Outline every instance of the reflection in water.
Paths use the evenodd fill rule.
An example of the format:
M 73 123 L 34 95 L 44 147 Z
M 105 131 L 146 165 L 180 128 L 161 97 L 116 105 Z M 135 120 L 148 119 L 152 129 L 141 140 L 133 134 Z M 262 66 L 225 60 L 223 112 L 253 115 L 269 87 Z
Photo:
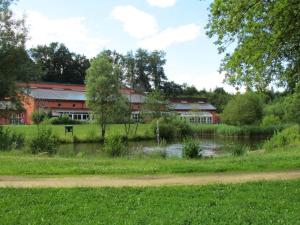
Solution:
M 259 148 L 264 140 L 265 139 L 237 139 L 205 138 L 199 138 L 198 141 L 200 142 L 202 149 L 202 156 L 207 157 L 230 154 L 232 146 L 237 145 L 244 145 L 248 146 L 250 150 L 254 150 Z M 180 141 L 174 141 L 162 147 L 157 147 L 156 141 L 144 141 L 140 142 L 130 142 L 128 146 L 131 155 L 140 154 L 145 154 L 145 155 L 157 152 L 164 152 L 166 157 L 175 157 L 182 158 L 183 154 L 182 149 L 182 145 Z M 81 144 L 62 144 L 59 148 L 58 155 L 65 156 L 99 156 L 103 155 L 103 145 L 98 143 L 83 143 Z

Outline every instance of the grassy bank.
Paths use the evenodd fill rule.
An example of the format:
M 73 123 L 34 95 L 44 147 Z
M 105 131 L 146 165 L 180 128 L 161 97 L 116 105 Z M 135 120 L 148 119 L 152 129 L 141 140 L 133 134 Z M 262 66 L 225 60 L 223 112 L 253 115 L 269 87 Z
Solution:
M 83 125 L 74 125 L 74 137 L 70 134 L 65 134 L 65 125 L 43 125 L 46 127 L 51 128 L 58 137 L 60 141 L 65 143 L 78 142 L 101 142 L 100 131 L 100 126 L 95 124 L 85 124 Z M 129 137 L 130 140 L 145 140 L 155 138 L 151 131 L 151 124 L 140 124 L 137 130 L 136 135 L 130 134 Z M 35 125 L 21 125 L 17 126 L 7 126 L 12 130 L 18 133 L 24 134 L 25 138 L 29 139 L 37 134 L 39 128 Z M 124 125 L 116 124 L 107 126 L 107 135 L 117 134 L 121 135 L 125 135 Z
M 280 131 L 287 126 L 272 126 L 266 127 L 252 126 L 248 126 L 240 127 L 220 124 L 216 125 L 207 124 L 202 124 L 200 125 L 191 125 L 191 130 L 194 135 L 204 136 L 229 137 L 243 137 L 250 138 L 256 136 L 272 136 L 276 131 Z M 60 142 L 65 143 L 78 142 L 76 143 L 93 142 L 101 142 L 100 133 L 100 129 L 99 125 L 93 124 L 86 124 L 84 125 L 74 125 L 74 137 L 70 134 L 65 135 L 64 125 L 43 125 L 47 127 L 52 128 L 53 132 L 58 136 Z M 155 137 L 151 124 L 140 124 L 135 135 L 132 132 L 129 136 L 129 140 L 146 140 L 155 139 Z M 18 133 L 24 134 L 25 138 L 29 139 L 37 134 L 38 129 L 36 125 L 27 126 L 25 125 L 21 125 L 17 126 L 5 126 Z M 117 124 L 113 124 L 108 126 L 106 135 L 114 134 L 125 135 L 124 129 L 124 125 Z
M 299 224 L 300 218 L 300 180 L 295 181 L 250 183 L 235 185 L 219 185 L 198 187 L 193 186 L 149 188 L 109 188 L 91 189 L 85 188 L 63 189 L 0 189 L 0 206 L 1 224 L 12 225 L 17 224 L 21 225 L 30 224 L 34 225 L 55 224 L 73 225 L 78 224 L 108 224 L 112 225 L 127 224 L 168 224 L 172 225 L 195 224 L 209 224 L 236 225 L 247 224 L 260 225 L 271 224 L 275 225 L 279 224 L 292 225 Z
M 200 173 L 205 172 L 209 173 L 220 172 L 259 171 L 270 171 L 294 169 L 300 168 L 300 147 L 286 147 L 272 152 L 266 153 L 259 151 L 249 153 L 241 157 L 226 156 L 206 159 L 191 160 L 183 159 L 152 159 L 102 158 L 68 158 L 54 157 L 26 155 L 22 153 L 10 152 L 0 154 L 0 175 L 86 175 L 90 174 L 109 175 L 123 175 L 164 174 L 187 173 Z
M 223 137 L 249 137 L 249 138 L 257 136 L 272 136 L 275 132 L 280 131 L 287 127 L 289 125 L 271 126 L 264 127 L 260 126 L 241 126 L 241 127 L 222 124 L 212 125 L 207 124 L 209 125 L 202 124 L 204 125 L 193 125 L 192 128 L 193 132 L 203 136 L 207 135 Z

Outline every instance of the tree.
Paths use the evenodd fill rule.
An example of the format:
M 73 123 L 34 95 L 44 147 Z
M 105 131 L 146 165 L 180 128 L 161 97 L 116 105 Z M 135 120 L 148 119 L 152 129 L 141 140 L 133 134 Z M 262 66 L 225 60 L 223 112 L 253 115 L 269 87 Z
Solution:
M 121 54 L 115 51 L 108 50 L 104 50 L 102 53 L 107 55 L 110 61 L 113 65 L 118 67 L 119 69 L 119 79 L 121 83 L 124 82 L 125 82 L 125 69 L 126 71 L 125 64 L 125 57 Z
M 176 83 L 172 81 L 170 82 L 171 81 L 167 81 L 163 83 L 163 87 L 161 89 L 165 96 L 170 97 L 177 97 L 182 95 L 183 93 L 183 89 L 181 85 L 177 84 Z
M 261 99 L 258 94 L 252 92 L 248 92 L 244 94 L 239 94 L 235 96 L 232 100 L 229 101 L 221 115 L 221 121 L 224 123 L 234 125 L 249 125 L 254 124 L 261 121 L 263 114 L 263 107 Z
M 52 43 L 47 46 L 38 46 L 30 50 L 31 56 L 37 64 L 41 66 L 44 73 L 42 77 L 42 81 L 51 82 L 66 83 L 83 84 L 85 79 L 86 71 L 90 66 L 90 62 L 85 56 L 77 54 L 70 52 L 68 48 L 63 44 L 56 43 Z
M 151 91 L 150 79 L 149 74 L 149 56 L 148 51 L 147 51 L 143 49 L 138 49 L 135 54 L 135 73 L 136 75 L 135 82 L 134 82 L 136 86 L 135 88 L 139 90 L 148 92 Z
M 103 140 L 105 137 L 105 133 L 107 125 L 112 122 L 115 117 L 115 109 L 121 97 L 120 91 L 119 72 L 119 67 L 114 67 L 109 58 L 105 53 L 100 53 L 96 58 L 91 61 L 91 67 L 87 70 L 86 83 L 86 89 L 87 103 L 88 107 L 92 110 L 97 120 L 100 124 L 101 128 L 101 133 Z
M 18 20 L 14 19 L 12 11 L 9 9 L 10 5 L 15 1 L 12 0 L 0 0 L 0 101 L 4 101 L 8 100 L 12 103 L 12 107 L 7 111 L 5 110 L 1 112 L 1 116 L 9 116 L 9 111 L 13 109 L 19 111 L 22 107 L 20 100 L 20 93 L 24 90 L 24 86 L 17 85 L 17 82 L 27 83 L 28 82 L 36 79 L 39 73 L 39 69 L 33 62 L 28 55 L 25 49 L 25 45 L 27 33 L 24 20 Z
M 218 0 L 214 0 L 210 7 L 210 11 L 209 22 L 207 26 L 207 33 L 209 37 L 213 37 L 217 39 L 215 43 L 219 48 L 219 53 L 226 53 L 221 65 L 220 70 L 225 72 L 227 82 L 232 85 L 237 86 L 245 85 L 246 87 L 264 91 L 270 84 L 275 83 L 280 86 L 285 86 L 288 90 L 293 91 L 300 79 L 300 4 L 299 0 L 249 0 L 245 1 L 235 0 L 230 0 L 224 1 Z
M 166 63 L 165 54 L 166 56 L 165 52 L 161 51 L 154 51 L 149 54 L 149 74 L 151 78 L 153 84 L 153 88 L 156 90 L 160 90 L 162 88 L 163 84 L 167 79 L 167 78 L 164 71 L 164 66 Z
M 145 115 L 150 115 L 151 118 L 158 118 L 162 117 L 163 113 L 167 111 L 168 111 L 166 107 L 167 105 L 167 101 L 164 95 L 159 91 L 154 91 L 150 93 L 149 93 L 145 101 L 143 110 Z
M 208 101 L 217 108 L 217 112 L 220 113 L 222 112 L 229 101 L 232 97 L 229 93 L 228 93 L 222 88 L 217 88 L 212 92 L 208 92 L 207 95 Z

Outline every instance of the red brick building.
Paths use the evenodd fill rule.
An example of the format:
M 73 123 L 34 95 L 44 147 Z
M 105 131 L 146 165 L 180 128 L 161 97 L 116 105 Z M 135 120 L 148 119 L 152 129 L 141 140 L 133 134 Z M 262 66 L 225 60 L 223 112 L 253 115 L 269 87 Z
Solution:
M 0 124 L 32 124 L 31 118 L 31 114 L 38 109 L 44 109 L 51 112 L 53 117 L 57 117 L 65 114 L 75 120 L 86 121 L 90 119 L 91 110 L 86 107 L 85 86 L 83 85 L 74 85 L 45 83 L 33 83 L 29 85 L 28 90 L 22 99 L 24 109 L 24 113 L 13 113 L 10 119 L 0 119 Z M 206 99 L 178 98 L 174 98 L 170 100 L 170 106 L 172 110 L 191 123 L 218 123 L 219 120 L 217 115 L 215 107 L 208 103 L 207 103 Z M 136 93 L 131 89 L 126 88 L 121 90 L 122 95 L 127 98 L 131 104 L 132 110 L 132 118 L 138 121 L 140 112 L 145 101 L 145 95 Z M 6 104 L 0 102 L 0 111 L 4 106 Z
M 29 87 L 22 99 L 24 109 L 24 113 L 15 114 L 10 120 L 6 119 L 0 119 L 0 124 L 7 124 L 11 123 L 18 124 L 32 124 L 31 115 L 33 112 L 39 109 L 44 109 L 51 112 L 53 117 L 57 117 L 65 114 L 70 116 L 74 120 L 86 121 L 90 119 L 91 110 L 86 107 L 85 86 L 83 85 L 50 84 L 44 83 L 31 83 Z M 134 93 L 134 91 L 130 89 L 122 89 L 121 92 L 131 102 L 133 113 L 133 117 L 135 117 L 141 109 L 143 103 L 145 99 L 145 96 L 140 94 Z

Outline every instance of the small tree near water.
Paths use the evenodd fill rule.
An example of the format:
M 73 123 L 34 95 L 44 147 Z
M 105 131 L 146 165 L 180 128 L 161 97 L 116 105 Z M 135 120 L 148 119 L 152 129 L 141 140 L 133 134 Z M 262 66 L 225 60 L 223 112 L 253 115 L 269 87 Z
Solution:
M 105 137 L 105 133 L 107 125 L 113 121 L 115 112 L 115 108 L 118 103 L 121 96 L 120 92 L 120 88 L 119 75 L 120 71 L 117 65 L 114 65 L 110 60 L 107 55 L 102 53 L 97 56 L 91 63 L 91 67 L 87 70 L 86 83 L 86 88 L 87 104 L 89 108 L 93 111 L 95 118 L 99 123 L 101 127 L 101 133 L 103 140 Z

